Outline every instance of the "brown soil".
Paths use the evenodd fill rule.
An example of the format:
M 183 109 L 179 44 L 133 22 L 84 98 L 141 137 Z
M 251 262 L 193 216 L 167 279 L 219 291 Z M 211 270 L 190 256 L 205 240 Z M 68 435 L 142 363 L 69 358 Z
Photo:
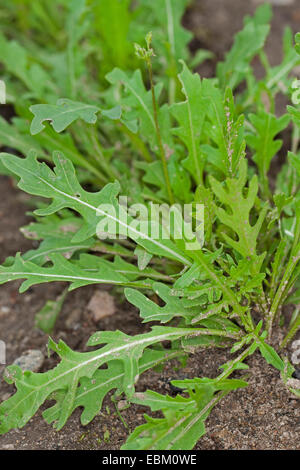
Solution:
M 251 370 L 250 385 L 245 389 L 230 393 L 213 411 L 207 422 L 207 433 L 197 445 L 195 449 L 300 449 L 300 402 L 292 397 L 282 384 L 278 372 L 271 367 L 257 354 L 248 361 Z M 128 432 L 119 419 L 108 396 L 103 409 L 90 425 L 83 427 L 79 422 L 80 410 L 76 411 L 62 430 L 57 432 L 44 422 L 40 412 L 21 430 L 15 430 L 0 438 L 0 449 L 119 449 L 126 439 Z M 10 363 L 24 351 L 31 348 L 46 351 L 47 336 L 34 328 L 34 315 L 48 299 L 53 299 L 64 289 L 64 285 L 56 283 L 34 287 L 21 296 L 18 292 L 19 283 L 14 282 L 1 287 L 0 302 L 0 319 L 1 325 L 0 338 L 7 343 L 7 362 Z M 86 341 L 93 331 L 119 329 L 129 334 L 142 333 L 147 327 L 141 323 L 137 312 L 120 299 L 116 314 L 95 325 L 91 320 L 86 307 L 97 287 L 91 286 L 73 292 L 68 296 L 53 335 L 54 340 L 61 338 L 78 351 L 84 351 Z M 197 37 L 192 46 L 212 49 L 219 60 L 232 43 L 233 34 L 241 28 L 243 15 L 254 12 L 256 1 L 232 0 L 199 0 L 192 9 L 187 12 L 185 20 Z M 0 236 L 0 261 L 19 250 L 23 252 L 33 247 L 31 242 L 23 238 L 18 229 L 30 220 L 24 215 L 28 207 L 28 198 L 14 188 L 8 178 L 0 177 L 1 196 L 0 203 L 1 231 Z M 290 25 L 295 32 L 300 22 L 300 1 L 296 0 L 289 6 L 275 7 L 272 33 L 268 43 L 268 50 L 271 62 L 277 62 L 281 35 L 284 26 Z M 190 357 L 186 368 L 179 372 L 187 377 L 204 376 L 216 376 L 218 366 L 229 358 L 229 350 L 205 350 Z M 150 388 L 160 392 L 170 392 L 165 379 L 178 376 L 172 364 L 168 364 L 161 374 L 151 371 L 142 376 L 137 387 L 138 392 Z M 143 413 L 149 411 L 141 406 L 134 405 L 121 413 L 130 430 L 143 422 Z M 13 392 L 12 387 L 0 380 L 0 401 Z M 43 371 L 56 365 L 56 358 L 52 356 L 44 362 Z M 211 76 L 213 65 L 205 64 L 200 69 L 202 75 Z M 104 432 L 109 430 L 109 438 L 104 439 Z M 0 376 L 4 369 L 0 367 Z

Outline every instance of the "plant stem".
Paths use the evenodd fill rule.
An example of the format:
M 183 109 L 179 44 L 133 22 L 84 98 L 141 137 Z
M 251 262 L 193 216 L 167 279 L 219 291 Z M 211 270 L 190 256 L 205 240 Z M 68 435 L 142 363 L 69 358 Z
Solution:
M 261 186 L 262 192 L 266 199 L 266 200 L 270 200 L 272 199 L 272 195 L 270 190 L 268 177 L 266 172 L 262 172 L 261 175 Z
M 279 306 L 282 302 L 283 297 L 285 292 L 286 292 L 286 288 L 297 264 L 300 259 L 300 247 L 298 244 L 297 249 L 298 252 L 293 256 L 293 252 L 291 255 L 286 269 L 276 293 L 269 312 L 267 320 L 268 330 L 268 338 L 271 338 L 273 322 L 277 313 Z
M 299 306 L 296 312 L 296 317 L 289 331 L 282 342 L 280 346 L 280 349 L 283 349 L 291 340 L 295 335 L 300 328 L 300 308 Z
M 145 144 L 140 137 L 132 132 L 131 132 L 120 120 L 119 125 L 123 133 L 127 135 L 131 142 L 136 148 L 145 161 L 149 162 L 149 163 L 153 161 L 153 159 Z
M 118 175 L 114 168 L 108 163 L 104 155 L 100 144 L 97 138 L 95 128 L 91 129 L 92 128 L 87 127 L 95 152 L 96 159 L 102 168 L 106 173 L 110 179 L 112 181 L 113 181 L 117 178 L 118 179 L 120 175 Z
M 230 367 L 222 372 L 217 378 L 218 381 L 222 381 L 220 380 L 227 378 L 235 369 L 235 365 L 240 362 L 241 362 L 246 359 L 247 356 L 251 353 L 251 355 L 254 351 L 253 350 L 253 344 L 251 344 L 250 347 L 249 347 L 245 350 L 237 357 L 233 360 L 231 362 Z
M 128 425 L 124 419 L 118 407 L 118 402 L 115 397 L 114 394 L 111 398 L 111 400 L 114 405 L 116 413 L 118 417 L 122 423 L 125 429 L 128 430 L 129 430 L 129 426 Z
M 252 318 L 250 322 L 245 313 L 243 307 L 241 306 L 232 289 L 228 288 L 225 284 L 215 272 L 214 269 L 209 266 L 205 260 L 201 252 L 191 252 L 194 258 L 204 269 L 208 275 L 219 287 L 225 295 L 227 299 L 231 302 L 232 306 L 236 311 L 246 331 L 251 332 L 253 329 Z
M 292 153 L 296 153 L 299 145 L 300 134 L 298 126 L 293 125 L 292 143 L 292 147 L 291 149 Z
M 153 78 L 152 64 L 149 56 L 146 61 L 148 69 L 152 98 L 153 112 L 158 144 L 160 153 L 161 161 L 162 163 L 164 176 L 167 188 L 167 191 L 170 204 L 174 204 L 174 199 L 171 187 L 168 170 L 167 165 L 167 161 L 162 141 L 161 136 L 158 120 L 157 106 L 156 102 L 155 93 Z
M 294 230 L 294 238 L 292 247 L 291 252 L 291 256 L 294 256 L 297 251 L 299 242 L 300 240 L 300 217 L 296 217 L 296 224 Z

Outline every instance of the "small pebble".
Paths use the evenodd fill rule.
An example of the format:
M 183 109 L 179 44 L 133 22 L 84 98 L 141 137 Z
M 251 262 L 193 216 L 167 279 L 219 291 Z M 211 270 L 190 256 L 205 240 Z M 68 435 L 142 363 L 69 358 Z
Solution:
M 108 317 L 112 315 L 117 311 L 115 306 L 114 299 L 108 292 L 104 291 L 97 290 L 92 297 L 89 302 L 87 306 L 87 310 L 91 315 L 94 321 L 97 322 L 104 318 Z
M 300 368 L 298 368 L 293 372 L 292 376 L 295 380 L 296 379 L 300 380 Z
M 5 444 L 1 446 L 0 449 L 3 450 L 14 450 L 14 445 L 12 444 Z
M 9 313 L 10 311 L 9 307 L 5 306 L 2 306 L 1 309 L 1 313 L 5 315 Z
M 124 410 L 128 407 L 128 402 L 125 400 L 120 400 L 118 403 L 117 407 L 119 408 L 117 409 L 121 411 Z
M 4 401 L 5 401 L 11 397 L 11 393 L 5 393 L 1 396 L 1 400 Z
M 79 324 L 82 314 L 82 310 L 78 308 L 77 310 L 75 307 L 69 315 L 65 322 L 66 327 L 69 329 L 76 329 L 77 325 L 81 326 L 80 325 L 80 322 Z
M 36 372 L 40 370 L 44 362 L 44 357 L 43 353 L 39 350 L 29 350 L 25 352 L 13 362 L 13 364 L 18 365 L 23 371 L 27 370 L 31 371 Z

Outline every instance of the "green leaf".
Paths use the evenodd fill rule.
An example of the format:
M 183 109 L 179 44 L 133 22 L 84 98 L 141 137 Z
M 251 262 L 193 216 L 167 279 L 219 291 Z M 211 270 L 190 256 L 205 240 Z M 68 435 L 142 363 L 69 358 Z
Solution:
M 230 391 L 249 386 L 246 381 L 239 379 L 233 379 L 223 378 L 222 375 L 212 379 L 207 377 L 187 379 L 181 380 L 180 379 L 172 380 L 172 384 L 184 390 L 192 391 L 196 390 L 196 395 L 193 396 L 198 402 L 201 397 L 201 392 L 205 391 L 209 387 L 215 391 Z M 199 395 L 197 397 L 197 391 Z
M 79 218 L 68 212 L 64 217 L 60 217 L 59 215 L 55 214 L 50 215 L 46 218 L 42 217 L 36 217 L 37 221 L 36 222 L 32 222 L 26 226 L 22 227 L 20 230 L 26 238 L 35 240 L 39 240 L 44 239 L 48 237 L 58 239 L 58 238 L 63 240 L 72 238 L 77 231 L 82 227 L 83 221 Z
M 28 135 L 28 124 L 27 120 L 18 118 L 13 118 L 13 127 L 10 132 L 14 134 L 14 138 L 21 134 L 22 142 L 25 138 L 24 145 L 28 139 L 28 146 L 20 149 L 17 145 L 20 143 L 15 140 L 11 140 L 11 144 L 8 146 L 18 149 L 26 156 L 29 152 L 29 151 L 35 149 L 41 157 L 45 152 L 45 158 L 51 160 L 52 151 L 60 151 L 76 165 L 80 167 L 84 168 L 94 175 L 102 182 L 107 182 L 100 171 L 96 168 L 94 163 L 89 161 L 83 156 L 80 154 L 70 133 L 57 134 L 51 126 L 47 124 L 43 132 L 38 134 L 33 137 Z
M 203 98 L 201 82 L 199 74 L 192 74 L 184 62 L 180 61 L 182 64 L 182 72 L 178 75 L 182 87 L 182 91 L 186 99 L 184 102 L 174 104 L 171 108 L 171 112 L 181 127 L 173 129 L 173 133 L 178 136 L 187 147 L 189 154 L 188 158 L 183 162 L 184 166 L 189 170 L 198 184 L 202 182 L 202 176 L 204 163 L 200 150 L 200 143 L 202 128 L 204 121 L 207 105 L 207 101 Z
M 162 162 L 157 160 L 151 163 L 141 162 L 136 162 L 135 167 L 144 171 L 145 173 L 142 178 L 143 182 L 154 186 L 155 188 L 159 188 L 159 191 L 156 191 L 156 196 L 162 199 L 167 199 L 167 193 L 164 176 Z
M 137 246 L 134 252 L 134 253 L 137 257 L 138 267 L 140 270 L 144 270 L 152 259 L 152 255 L 142 248 L 138 246 Z
M 155 418 L 145 415 L 146 423 L 136 428 L 127 440 L 126 444 L 122 446 L 122 450 L 188 450 L 193 448 L 198 440 L 205 434 L 205 421 L 212 409 L 222 397 L 223 397 L 231 390 L 241 387 L 245 387 L 247 383 L 241 380 L 201 379 L 195 379 L 180 381 L 171 381 L 175 385 L 187 390 L 190 398 L 184 398 L 180 396 L 173 397 L 165 396 L 148 390 L 141 399 L 133 397 L 132 401 L 141 405 L 148 406 L 154 411 L 161 410 L 165 418 Z M 219 389 L 222 392 L 215 394 Z
M 215 210 L 213 200 L 213 194 L 210 188 L 207 188 L 201 185 L 196 188 L 195 199 L 196 203 L 203 204 L 204 206 L 204 224 L 205 230 L 204 234 L 206 243 L 209 243 L 211 239 L 212 229 L 215 216 Z
M 300 179 L 300 156 L 299 154 L 291 153 L 293 152 L 288 152 L 288 158 L 291 163 L 296 170 L 298 174 L 298 175 Z M 300 112 L 299 114 L 299 119 L 300 117 Z M 300 122 L 299 120 L 299 124 L 300 126 Z
M 288 90 L 291 84 L 293 79 L 289 75 L 292 70 L 300 63 L 300 59 L 293 47 L 293 34 L 292 30 L 288 27 L 286 27 L 284 32 L 283 41 L 283 59 L 281 63 L 273 67 L 269 67 L 266 72 L 266 76 L 265 80 L 267 88 L 272 89 L 273 93 L 276 91 L 283 91 L 282 84 L 286 85 L 286 90 Z
M 295 36 L 295 49 L 299 56 L 300 54 L 300 33 L 297 33 Z
M 0 140 L 1 146 L 5 146 L 16 149 L 25 155 L 31 150 L 34 149 L 41 154 L 43 154 L 42 148 L 36 140 L 27 134 L 22 134 L 16 127 L 13 120 L 13 124 L 9 124 L 4 118 L 0 117 Z
M 205 133 L 209 139 L 209 143 L 201 145 L 201 150 L 211 164 L 226 176 L 233 176 L 237 173 L 240 162 L 245 154 L 244 129 L 244 116 L 238 114 L 234 103 L 232 92 L 230 88 L 226 88 L 224 100 L 220 91 L 215 85 L 214 79 L 203 80 L 202 86 L 203 92 L 203 96 L 207 99 L 208 105 L 207 115 L 209 119 L 204 124 L 204 129 Z
M 131 0 L 112 0 L 108 2 L 98 1 L 93 1 L 91 6 L 94 16 L 94 22 L 97 45 L 101 51 L 102 59 L 99 68 L 99 74 L 104 80 L 104 75 L 111 70 L 115 65 L 125 69 L 133 68 L 135 61 L 133 50 L 133 46 L 128 40 L 129 30 L 136 15 L 134 11 L 130 8 Z
M 295 124 L 299 127 L 300 125 L 300 110 L 292 106 L 287 106 L 288 114 L 289 112 L 290 116 Z
M 169 258 L 189 265 L 190 261 L 171 240 L 148 236 L 147 230 L 140 231 L 138 223 L 133 224 L 133 218 L 128 215 L 125 208 L 116 202 L 120 187 L 117 182 L 108 184 L 100 191 L 95 193 L 87 192 L 80 186 L 72 163 L 61 154 L 57 152 L 53 156 L 53 160 L 56 165 L 53 172 L 45 163 L 39 163 L 34 154 L 30 154 L 25 160 L 9 154 L 1 154 L 0 159 L 7 168 L 21 178 L 18 186 L 28 193 L 52 199 L 52 203 L 48 207 L 36 210 L 34 214 L 46 216 L 67 207 L 76 211 L 83 217 L 85 223 L 72 239 L 74 243 L 80 242 L 99 232 L 112 233 L 114 238 L 119 234 L 126 235 L 151 253 Z
M 120 97 L 120 104 L 123 110 L 122 115 L 126 122 L 131 122 L 137 120 L 139 124 L 139 134 L 146 139 L 153 151 L 158 152 L 158 145 L 156 128 L 153 110 L 152 97 L 151 90 L 146 90 L 140 70 L 137 70 L 130 76 L 122 70 L 116 68 L 106 76 L 107 80 L 114 85 L 122 84 L 125 89 L 125 96 Z M 162 141 L 165 148 L 168 148 L 170 153 L 174 152 L 170 129 L 171 128 L 169 110 L 168 105 L 164 105 L 158 109 L 158 119 Z M 158 102 L 162 91 L 162 84 L 158 83 L 155 87 L 155 97 Z
M 34 262 L 35 264 L 42 265 L 46 263 L 50 259 L 51 255 L 57 253 L 61 253 L 64 257 L 68 259 L 72 257 L 75 252 L 82 251 L 86 251 L 94 245 L 95 241 L 92 239 L 85 240 L 80 243 L 76 243 L 72 242 L 73 235 L 66 234 L 64 238 L 45 238 L 37 249 L 28 251 L 22 256 L 23 260 L 28 261 Z
M 171 397 L 168 395 L 162 395 L 156 392 L 148 390 L 140 396 L 134 396 L 131 400 L 132 403 L 139 404 L 145 406 L 146 404 L 150 407 L 152 411 L 157 411 L 163 409 L 177 410 L 186 411 L 194 411 L 196 407 L 196 403 L 193 399 L 182 397 L 180 394 L 175 397 Z
M 82 119 L 86 122 L 92 124 L 96 122 L 97 118 L 96 114 L 100 111 L 100 108 L 83 103 L 72 101 L 68 99 L 59 99 L 56 105 L 44 104 L 31 105 L 30 110 L 34 115 L 31 125 L 31 129 L 30 130 L 33 135 L 37 134 L 43 130 L 45 126 L 43 124 L 44 121 L 50 121 L 53 128 L 56 132 L 61 132 L 69 126 L 73 122 L 78 119 Z
M 254 132 L 247 135 L 246 138 L 246 142 L 255 153 L 252 157 L 258 168 L 262 182 L 268 187 L 267 176 L 272 159 L 280 149 L 282 145 L 282 140 L 275 140 L 276 135 L 284 129 L 286 128 L 290 120 L 289 115 L 285 114 L 279 118 L 273 114 L 261 111 L 257 114 L 250 114 L 249 119 L 254 127 Z
M 84 377 L 80 380 L 80 385 L 77 390 L 72 409 L 70 415 L 78 406 L 83 408 L 81 416 L 81 424 L 86 425 L 92 421 L 102 408 L 102 404 L 105 397 L 111 390 L 120 390 L 120 384 L 124 379 L 124 367 L 120 361 L 109 361 L 107 369 L 98 369 L 94 374 L 91 379 Z M 139 375 L 151 368 L 155 367 L 161 363 L 180 355 L 178 351 L 157 350 L 148 348 L 150 349 L 145 349 L 144 353 L 139 362 Z M 52 423 L 55 425 L 59 417 L 62 403 L 65 397 L 64 391 L 59 391 L 54 394 L 55 399 L 57 403 L 43 412 L 43 417 L 49 424 Z
M 159 321 L 163 323 L 169 322 L 173 317 L 182 317 L 189 321 L 191 320 L 198 310 L 197 308 L 191 308 L 183 306 L 183 302 L 172 294 L 172 289 L 166 285 L 161 283 L 153 283 L 153 291 L 167 304 L 163 307 L 161 307 L 137 290 L 129 288 L 125 289 L 125 295 L 128 301 L 140 309 L 140 315 L 143 319 L 144 322 L 155 321 Z
M 0 34 L 0 39 L 1 61 L 4 65 L 6 71 L 19 79 L 34 96 L 44 101 L 45 96 L 50 99 L 53 95 L 53 87 L 51 78 L 48 74 L 45 69 L 35 62 L 34 63 L 27 50 L 16 41 L 8 41 L 3 34 Z
M 155 50 L 157 48 L 160 54 L 168 58 L 170 65 L 180 59 L 188 59 L 188 54 L 187 45 L 192 38 L 192 34 L 184 28 L 182 27 L 181 20 L 188 3 L 188 0 L 158 0 L 154 2 L 150 2 L 147 0 L 141 0 L 141 5 L 150 9 L 155 19 L 155 23 L 158 23 L 160 27 L 159 30 L 154 29 L 153 33 Z
M 147 279 L 170 281 L 171 279 L 169 276 L 159 272 L 151 267 L 145 268 L 142 270 L 137 266 L 132 263 L 128 263 L 119 256 L 115 256 L 114 261 L 108 261 L 100 257 L 88 254 L 82 254 L 79 259 L 76 263 L 84 269 L 89 272 L 99 272 L 103 266 L 113 270 L 117 273 L 126 277 L 130 281 L 134 281 L 140 278 L 148 278 Z
M 68 39 L 67 46 L 64 53 L 64 64 L 66 68 L 65 75 L 67 96 L 74 100 L 77 95 L 81 76 L 84 69 L 85 52 L 83 52 L 80 46 L 80 41 L 87 31 L 89 27 L 89 20 L 86 20 L 85 15 L 87 8 L 86 0 L 71 0 L 68 5 L 68 13 L 65 24 Z
M 58 316 L 62 308 L 65 298 L 67 294 L 67 290 L 64 290 L 62 294 L 58 296 L 58 298 L 54 300 L 48 300 L 40 311 L 36 313 L 35 318 L 35 327 L 38 328 L 47 334 L 51 334 L 53 330 Z
M 234 43 L 232 48 L 226 56 L 225 61 L 218 64 L 217 69 L 217 75 L 222 87 L 228 86 L 233 89 L 246 77 L 250 69 L 250 63 L 253 58 L 263 47 L 270 28 L 269 24 L 271 17 L 271 8 L 269 4 L 266 4 L 259 7 L 256 11 L 253 17 L 246 17 L 243 30 L 236 34 Z
M 191 180 L 191 176 L 185 169 L 181 162 L 179 154 L 173 154 L 170 158 L 168 164 L 168 171 L 170 179 L 170 183 L 174 194 L 179 200 L 185 203 L 191 202 L 193 198 L 193 194 L 191 190 L 192 183 Z
M 118 384 L 118 393 L 124 392 L 129 398 L 134 392 L 134 385 L 139 375 L 139 362 L 145 349 L 151 345 L 165 341 L 173 341 L 192 334 L 197 334 L 198 329 L 182 328 L 153 327 L 151 332 L 131 337 L 119 331 L 112 332 L 108 331 L 95 333 L 88 342 L 88 346 L 106 345 L 99 349 L 89 352 L 82 353 L 72 351 L 62 340 L 56 345 L 50 338 L 49 347 L 59 355 L 61 362 L 53 369 L 44 373 L 34 373 L 30 371 L 23 372 L 17 365 L 9 366 L 6 370 L 6 382 L 15 384 L 17 391 L 13 396 L 0 405 L 0 434 L 7 432 L 11 429 L 20 428 L 24 426 L 46 400 L 52 398 L 55 392 L 64 390 L 64 397 L 60 403 L 58 416 L 56 422 L 56 428 L 60 429 L 73 411 L 79 383 L 82 378 L 92 379 L 96 371 L 103 365 L 115 361 L 121 362 L 124 373 L 120 377 Z
M 23 292 L 33 285 L 42 283 L 55 281 L 70 282 L 70 290 L 86 285 L 95 284 L 108 283 L 121 285 L 128 284 L 128 278 L 117 272 L 109 264 L 103 263 L 96 272 L 90 273 L 81 267 L 79 263 L 73 263 L 67 260 L 60 254 L 54 253 L 49 256 L 49 260 L 52 262 L 52 266 L 46 267 L 42 267 L 30 261 L 25 261 L 18 253 L 15 258 L 13 264 L 6 266 L 0 266 L 0 284 L 19 279 L 26 279 L 22 284 L 19 292 Z
M 258 183 L 256 175 L 250 180 L 248 191 L 246 196 L 243 195 L 245 186 L 247 179 L 247 165 L 246 160 L 243 160 L 240 169 L 239 178 L 228 178 L 225 182 L 225 187 L 213 177 L 210 177 L 210 182 L 213 190 L 221 203 L 225 205 L 225 208 L 219 207 L 216 208 L 216 215 L 223 224 L 231 228 L 237 235 L 236 240 L 225 233 L 222 234 L 227 243 L 245 258 L 253 259 L 257 258 L 256 246 L 259 233 L 267 211 L 267 206 L 264 206 L 260 213 L 254 226 L 250 224 L 250 213 L 253 207 L 258 191 Z
M 267 362 L 277 369 L 281 371 L 285 370 L 284 369 L 284 363 L 273 347 L 266 343 L 262 340 L 260 340 L 259 343 L 259 349 L 262 355 L 266 360 Z
M 285 299 L 285 304 L 300 304 L 300 288 L 298 289 L 288 296 L 286 300 Z
M 193 306 L 192 302 L 175 297 L 170 288 L 164 284 L 160 283 L 153 283 L 152 288 L 157 295 L 165 302 L 165 306 L 161 307 L 138 291 L 133 289 L 125 289 L 125 295 L 128 301 L 139 308 L 141 317 L 144 319 L 144 322 L 157 321 L 164 323 L 168 322 L 175 317 L 181 317 L 185 318 L 187 324 L 195 323 L 192 318 L 197 318 L 197 321 L 204 327 L 201 331 L 201 335 L 209 337 L 208 342 L 210 342 L 212 337 L 236 338 L 239 334 L 239 328 L 224 318 L 219 318 L 216 314 L 221 310 L 212 312 L 213 319 L 206 319 L 210 316 L 208 312 L 206 316 L 199 318 L 199 306 Z M 194 348 L 202 344 L 202 337 L 197 345 L 197 338 Z M 226 306 L 226 303 L 223 303 L 222 307 Z M 207 343 L 205 337 L 203 342 Z
M 178 412 L 174 411 L 168 411 L 164 412 L 165 418 L 152 418 L 148 415 L 144 415 L 146 424 L 137 427 L 129 437 L 125 445 L 122 446 L 121 450 L 185 450 L 192 449 L 197 442 L 206 432 L 204 422 L 210 410 L 205 411 L 201 411 L 183 415 L 182 411 Z

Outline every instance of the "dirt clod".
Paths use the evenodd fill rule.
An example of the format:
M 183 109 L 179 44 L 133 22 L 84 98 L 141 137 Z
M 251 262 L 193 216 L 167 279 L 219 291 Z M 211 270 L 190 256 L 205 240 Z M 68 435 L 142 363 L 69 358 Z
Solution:
M 41 368 L 44 362 L 44 357 L 43 353 L 39 350 L 29 350 L 25 352 L 21 355 L 21 356 L 14 360 L 13 364 L 19 366 L 23 371 L 27 370 L 35 372 L 38 372 Z
M 97 290 L 92 297 L 89 302 L 87 308 L 88 312 L 91 313 L 93 319 L 96 323 L 102 319 L 112 315 L 116 312 L 116 309 L 114 299 L 109 293 L 105 291 Z

